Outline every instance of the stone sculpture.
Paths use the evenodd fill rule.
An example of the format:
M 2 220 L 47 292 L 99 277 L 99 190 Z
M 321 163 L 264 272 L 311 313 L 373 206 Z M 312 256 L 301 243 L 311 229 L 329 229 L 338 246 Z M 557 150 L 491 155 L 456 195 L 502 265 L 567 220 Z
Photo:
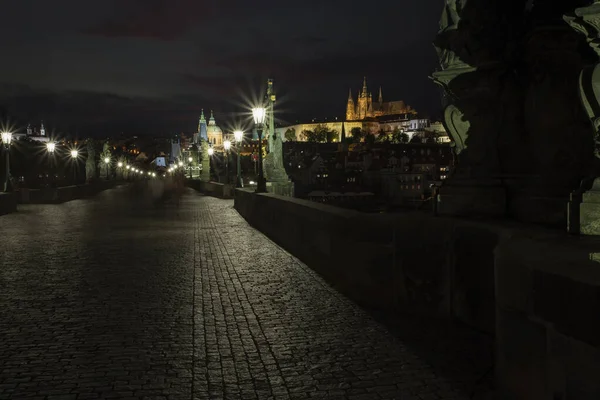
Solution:
M 572 233 L 580 233 L 586 235 L 600 235 L 600 134 L 600 60 L 596 60 L 595 64 L 587 66 L 581 72 L 579 82 L 579 91 L 581 102 L 586 112 L 592 127 L 591 134 L 593 139 L 595 162 L 589 177 L 583 180 L 581 188 L 572 194 L 568 208 L 568 230 Z M 600 57 L 600 0 L 596 0 L 592 5 L 576 9 L 573 13 L 564 16 L 565 21 L 576 31 L 584 35 L 588 44 L 595 53 Z

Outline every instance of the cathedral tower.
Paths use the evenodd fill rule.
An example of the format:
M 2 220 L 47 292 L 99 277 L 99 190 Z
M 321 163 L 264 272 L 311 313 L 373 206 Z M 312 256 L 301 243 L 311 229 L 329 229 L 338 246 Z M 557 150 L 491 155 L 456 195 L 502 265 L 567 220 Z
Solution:
M 346 119 L 347 121 L 351 121 L 356 119 L 356 111 L 354 102 L 352 98 L 351 92 L 351 88 L 349 91 L 349 96 L 347 102 Z
M 202 109 L 198 127 L 197 138 L 194 143 L 197 143 L 201 141 L 208 141 L 207 128 L 206 120 Z
M 367 115 L 368 105 L 368 95 L 367 88 L 366 77 L 364 77 L 363 86 L 361 93 L 360 92 L 358 100 L 357 109 L 358 119 L 360 120 L 364 119 Z

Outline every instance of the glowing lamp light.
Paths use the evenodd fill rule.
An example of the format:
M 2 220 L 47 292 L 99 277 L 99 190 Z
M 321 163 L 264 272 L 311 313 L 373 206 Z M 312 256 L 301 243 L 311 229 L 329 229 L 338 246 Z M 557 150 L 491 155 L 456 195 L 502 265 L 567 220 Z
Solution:
M 253 181 L 249 181 L 250 186 L 251 185 L 254 185 L 256 183 Z
M 265 108 L 259 107 L 258 108 L 254 108 L 252 109 L 252 113 L 254 120 L 255 124 L 259 125 L 263 124 L 265 120 L 266 112 Z
M 181 167 L 183 166 L 183 162 L 181 161 L 179 161 L 178 166 Z
M 123 163 L 122 162 L 118 162 L 118 164 L 117 164 L 119 168 L 123 167 Z
M 75 150 L 71 150 L 70 154 L 73 159 L 77 158 L 79 154 L 78 151 L 79 150 L 73 149 Z
M 239 143 L 240 142 L 242 141 L 244 134 L 244 132 L 240 130 L 236 130 L 235 132 L 234 130 L 234 135 L 235 141 Z
M 105 157 L 104 160 L 104 161 L 107 165 L 110 161 L 110 158 L 109 157 Z
M 54 153 L 56 146 L 54 142 L 49 142 L 46 144 L 47 150 L 50 153 Z
M 128 165 L 126 167 L 126 169 L 130 170 L 128 169 L 132 168 Z
M 10 132 L 5 132 L 7 131 L 3 132 L 0 135 L 5 146 L 9 146 L 11 144 L 12 138 L 12 133 Z
M 222 144 L 224 145 L 224 149 L 227 151 L 229 151 L 231 147 L 231 142 L 228 140 L 227 140 Z
M 208 155 L 211 156 L 214 154 L 214 150 L 213 148 L 209 148 L 208 151 Z
M 193 158 L 191 157 L 190 158 L 189 156 L 188 161 L 190 164 L 193 160 Z

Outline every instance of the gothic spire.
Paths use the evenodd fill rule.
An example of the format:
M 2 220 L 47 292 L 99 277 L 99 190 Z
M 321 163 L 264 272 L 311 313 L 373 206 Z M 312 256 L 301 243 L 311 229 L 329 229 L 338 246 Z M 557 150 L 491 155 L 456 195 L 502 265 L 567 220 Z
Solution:
M 349 95 L 348 100 L 349 102 L 353 101 L 351 91 L 351 89 L 349 89 Z
M 383 103 L 382 90 L 381 86 L 380 85 L 379 92 L 379 97 L 378 101 L 381 105 Z
M 362 95 L 366 97 L 367 95 L 367 84 L 366 75 L 364 78 L 363 84 Z

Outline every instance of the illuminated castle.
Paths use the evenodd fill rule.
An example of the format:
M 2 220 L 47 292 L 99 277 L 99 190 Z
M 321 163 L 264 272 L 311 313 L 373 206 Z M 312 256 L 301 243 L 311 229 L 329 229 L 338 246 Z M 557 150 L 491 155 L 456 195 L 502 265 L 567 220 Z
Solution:
M 375 118 L 388 115 L 413 114 L 413 115 L 417 113 L 411 107 L 406 105 L 403 101 L 396 101 L 384 103 L 382 93 L 381 86 L 379 90 L 378 102 L 373 103 L 372 95 L 367 89 L 366 77 L 364 79 L 362 90 L 360 91 L 356 103 L 352 97 L 351 89 L 350 91 L 347 103 L 346 116 L 346 121 L 360 121 L 369 118 Z

